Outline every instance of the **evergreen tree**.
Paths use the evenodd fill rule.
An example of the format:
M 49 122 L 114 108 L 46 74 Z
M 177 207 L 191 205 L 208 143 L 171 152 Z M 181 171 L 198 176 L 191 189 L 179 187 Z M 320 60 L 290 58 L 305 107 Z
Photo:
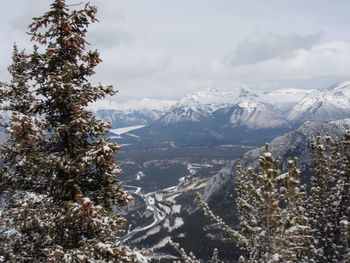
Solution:
M 202 261 L 197 259 L 195 255 L 191 252 L 187 253 L 184 248 L 181 247 L 180 244 L 174 242 L 170 240 L 169 243 L 181 256 L 181 260 L 182 259 L 184 263 L 201 263 Z M 221 263 L 223 262 L 219 260 L 218 255 L 218 249 L 215 248 L 212 255 L 211 259 L 206 262 L 211 263 Z M 182 261 L 173 261 L 173 263 L 179 263 Z
M 243 254 L 238 261 L 243 262 L 310 262 L 308 257 L 309 253 L 310 244 L 312 240 L 311 232 L 306 212 L 306 197 L 305 188 L 300 183 L 300 171 L 298 170 L 296 160 L 289 160 L 288 171 L 281 174 L 279 170 L 279 162 L 274 159 L 266 146 L 266 151 L 260 156 L 259 163 L 259 171 L 257 174 L 253 169 L 243 170 L 238 162 L 236 177 L 237 207 L 240 224 L 238 231 L 224 223 L 222 219 L 214 214 L 199 195 L 199 199 L 205 214 L 211 218 L 220 228 L 231 237 L 232 241 L 239 244 Z
M 350 215 L 350 210 L 349 165 L 349 160 L 350 156 L 349 147 L 349 132 L 346 132 L 343 144 L 337 145 L 330 136 L 322 137 L 318 136 L 312 146 L 313 160 L 314 168 L 311 185 L 310 206 L 310 220 L 314 229 L 316 256 L 320 261 L 337 262 L 343 260 L 349 256 L 349 238 L 348 227 Z
M 11 137 L 3 151 L 4 169 L 3 192 L 13 192 L 10 202 L 1 216 L 2 225 L 7 226 L 0 231 L 0 241 L 3 245 L 0 251 L 3 260 L 15 262 L 103 262 L 129 262 L 134 261 L 126 249 L 118 245 L 117 239 L 125 222 L 124 218 L 112 212 L 112 208 L 116 205 L 125 206 L 131 198 L 123 191 L 121 184 L 116 178 L 120 171 L 115 163 L 115 155 L 120 147 L 110 141 L 104 136 L 110 127 L 108 123 L 96 119 L 85 107 L 96 100 L 115 93 L 112 86 L 92 85 L 87 79 L 94 74 L 94 69 L 101 61 L 97 51 L 85 51 L 87 43 L 85 36 L 89 24 L 96 21 L 96 8 L 88 4 L 81 9 L 76 9 L 67 5 L 64 0 L 55 0 L 48 11 L 43 16 L 36 18 L 29 27 L 32 40 L 38 43 L 40 47 L 35 46 L 33 54 L 27 55 L 15 49 L 10 70 L 13 80 L 6 88 L 6 96 L 10 102 L 7 109 L 12 111 L 12 118 L 6 128 Z
M 293 262 L 312 262 L 313 252 L 312 246 L 313 238 L 307 211 L 307 194 L 305 185 L 301 185 L 301 173 L 298 167 L 298 163 L 297 159 L 288 159 L 288 172 L 277 177 L 280 186 L 279 190 L 282 203 L 282 223 L 281 234 L 277 239 L 282 249 L 280 253 L 283 255 L 283 258 Z
M 2 146 L 2 158 L 4 162 L 2 184 L 11 184 L 12 188 L 23 191 L 28 189 L 39 188 L 46 189 L 45 179 L 39 171 L 44 168 L 42 164 L 40 167 L 40 160 L 43 160 L 43 153 L 41 147 L 45 142 L 45 126 L 43 121 L 37 117 L 34 111 L 37 101 L 29 88 L 30 73 L 29 68 L 29 56 L 23 51 L 19 51 L 15 44 L 12 56 L 13 63 L 8 69 L 12 77 L 12 82 L 8 85 L 3 83 L 2 98 L 6 101 L 1 108 L 1 110 L 8 113 L 11 112 L 11 116 L 9 122 L 5 121 L 3 125 L 5 129 L 11 138 Z
M 28 82 L 30 78 L 29 71 L 29 56 L 23 51 L 19 51 L 15 45 L 12 57 L 13 63 L 9 68 L 9 72 L 12 76 L 11 84 L 2 84 L 2 98 L 7 102 L 1 107 L 4 112 L 11 112 L 11 118 L 4 126 L 10 137 L 8 141 L 1 147 L 2 160 L 3 164 L 1 168 L 1 195 L 10 199 L 7 205 L 7 209 L 2 214 L 0 221 L 2 227 L 0 231 L 0 240 L 1 242 L 0 255 L 4 260 L 13 260 L 14 256 L 18 262 L 30 260 L 30 254 L 35 253 L 35 244 L 40 238 L 32 232 L 39 215 L 35 215 L 34 208 L 37 204 L 37 200 L 45 201 L 45 195 L 39 195 L 46 190 L 47 180 L 41 171 L 46 167 L 42 162 L 44 154 L 41 147 L 45 142 L 44 124 L 33 112 L 36 100 L 32 93 L 29 90 Z M 13 229 L 13 220 L 17 227 Z
M 340 196 L 338 210 L 340 221 L 340 236 L 341 238 L 343 251 L 342 251 L 344 259 L 350 261 L 350 131 L 348 130 L 344 134 L 343 147 L 344 155 L 342 159 L 343 163 L 343 170 L 341 174 L 341 180 L 339 186 L 339 190 Z
M 181 257 L 182 258 L 184 263 L 200 263 L 200 262 L 195 256 L 192 252 L 187 253 L 184 248 L 181 247 L 180 244 L 174 242 L 170 240 L 169 242 L 171 246 L 177 250 L 180 253 Z M 179 263 L 182 261 L 175 261 L 172 263 Z

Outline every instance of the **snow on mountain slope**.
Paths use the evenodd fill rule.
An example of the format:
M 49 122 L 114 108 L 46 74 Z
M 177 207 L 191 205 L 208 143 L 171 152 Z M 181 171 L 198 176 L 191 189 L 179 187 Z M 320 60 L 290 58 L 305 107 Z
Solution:
M 164 111 L 162 112 L 169 110 L 176 102 L 177 101 L 169 100 L 161 100 L 145 98 L 146 99 L 138 100 L 131 100 L 124 102 L 121 103 L 113 101 L 107 100 L 99 100 L 94 103 L 89 105 L 89 109 L 95 112 L 99 110 L 111 110 L 130 111 L 149 110 Z
M 298 89 L 277 89 L 277 90 L 266 92 L 264 92 L 261 96 L 264 101 L 271 103 L 296 103 L 298 102 L 306 96 L 315 91 L 311 89 L 310 90 Z
M 330 122 L 330 123 L 335 124 L 339 126 L 343 127 L 347 129 L 350 128 L 350 118 L 344 118 L 346 119 L 342 119 Z
M 161 116 L 163 112 L 152 110 L 140 110 L 128 111 L 116 110 L 110 109 L 112 110 L 103 110 L 101 109 L 94 113 L 100 119 L 110 122 L 113 128 L 119 128 L 137 125 L 147 125 L 152 123 Z
M 112 123 L 113 128 L 117 128 L 136 125 L 145 125 L 154 124 L 167 126 L 182 123 L 197 123 L 201 122 L 202 126 L 210 123 L 215 125 L 217 116 L 213 113 L 217 111 L 224 113 L 230 112 L 230 116 L 225 118 L 227 121 L 226 126 L 237 127 L 244 127 L 256 129 L 261 128 L 270 128 L 288 126 L 288 122 L 295 124 L 300 124 L 309 120 L 317 120 L 330 121 L 350 117 L 350 81 L 339 83 L 323 89 L 315 90 L 291 89 L 280 89 L 256 94 L 248 90 L 240 88 L 235 88 L 229 91 L 222 91 L 212 88 L 200 90 L 192 94 L 188 94 L 178 101 L 167 100 L 145 99 L 138 101 L 134 100 L 121 103 L 105 100 L 99 101 L 89 106 L 95 112 L 98 117 L 106 120 Z
M 262 100 L 263 101 L 267 103 L 273 104 L 274 106 L 283 111 L 287 111 L 291 109 L 293 106 L 299 102 L 305 97 L 313 92 L 314 92 L 314 90 L 294 89 L 291 88 L 287 89 L 279 89 L 267 92 L 263 92 L 260 96 Z
M 245 98 L 245 99 L 249 97 L 253 98 L 257 98 L 259 96 L 248 90 L 240 88 L 233 89 L 229 91 L 220 91 L 216 89 L 212 88 L 207 88 L 209 89 L 200 90 L 195 93 L 186 95 L 184 98 L 191 99 L 201 105 L 210 105 L 212 110 L 216 110 L 216 109 L 224 106 L 231 105 L 240 99 Z
M 273 128 L 288 127 L 290 126 L 287 120 L 274 108 L 270 105 L 263 102 L 256 101 L 250 100 L 243 100 L 232 106 L 225 109 L 220 110 L 215 114 L 224 116 L 224 123 L 227 123 L 226 126 L 237 127 L 244 127 L 252 129 L 264 129 Z
M 344 132 L 343 121 L 329 123 L 316 121 L 317 122 L 306 122 L 298 128 L 281 136 L 276 138 L 269 143 L 269 149 L 272 153 L 274 157 L 282 161 L 282 165 L 290 157 L 297 157 L 299 160 L 299 165 L 302 170 L 305 170 L 305 166 L 310 165 L 310 146 L 317 135 L 332 135 L 336 139 L 342 138 Z M 251 166 L 256 168 L 258 164 L 259 156 L 264 150 L 264 146 L 250 151 L 245 154 L 242 159 L 242 163 L 243 167 Z
M 90 111 L 91 109 L 95 113 L 97 117 L 105 120 L 110 122 L 113 128 L 117 128 L 130 126 L 137 125 L 145 125 L 150 124 L 154 122 L 167 112 L 176 101 L 169 100 L 143 99 L 141 100 L 133 100 L 121 103 L 116 102 L 112 101 L 102 100 L 98 101 L 93 104 L 89 105 Z
M 245 89 L 235 89 L 231 91 L 219 91 L 213 88 L 207 88 L 209 89 L 201 90 L 193 94 L 188 94 L 181 99 L 178 103 L 173 106 L 169 112 L 158 121 L 158 123 L 165 125 L 188 122 L 198 122 L 212 117 L 212 113 L 218 109 L 232 105 L 238 101 L 250 99 L 255 99 L 259 97 L 255 94 Z
M 305 173 L 310 165 L 310 147 L 316 136 L 319 135 L 323 136 L 330 135 L 336 140 L 342 139 L 346 128 L 346 124 L 350 124 L 350 119 L 343 119 L 338 121 L 328 122 L 330 123 L 317 121 L 313 122 L 309 121 L 304 123 L 298 128 L 294 130 L 277 137 L 270 142 L 269 143 L 269 150 L 276 159 L 280 160 L 281 164 L 280 168 L 285 170 L 287 165 L 287 161 L 289 157 L 298 157 L 299 168 Z M 248 167 L 252 167 L 253 169 L 257 169 L 259 164 L 259 156 L 265 151 L 265 147 L 263 146 L 246 152 L 240 159 L 241 164 L 244 169 L 248 169 Z M 211 188 L 218 184 L 220 186 L 209 192 L 209 198 L 213 193 L 221 191 L 223 186 L 230 180 L 232 180 L 232 170 L 235 174 L 236 168 L 231 164 L 226 167 L 227 171 L 226 173 L 222 173 L 221 177 L 214 176 L 215 181 L 210 182 L 206 188 Z
M 293 122 L 297 123 L 301 123 L 307 121 L 330 121 L 350 117 L 350 101 L 348 97 L 340 90 L 336 90 L 328 88 L 320 91 L 316 91 L 310 94 L 304 98 L 289 111 L 288 115 L 288 119 Z
M 338 83 L 337 83 L 326 88 L 321 91 L 331 92 L 334 93 L 341 92 L 346 96 L 349 98 L 350 98 L 350 81 L 344 81 L 346 82 Z
M 158 123 L 166 125 L 170 124 L 174 124 L 186 122 L 198 122 L 205 119 L 210 117 L 212 110 L 212 105 L 201 105 L 196 98 L 190 97 L 185 97 L 178 102 L 175 106 L 158 121 Z

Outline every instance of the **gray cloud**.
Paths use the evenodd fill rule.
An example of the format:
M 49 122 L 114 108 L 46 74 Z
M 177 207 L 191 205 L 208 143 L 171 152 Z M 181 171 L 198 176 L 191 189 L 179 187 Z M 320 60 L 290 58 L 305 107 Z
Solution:
M 230 66 L 250 65 L 268 60 L 279 57 L 283 59 L 293 56 L 297 50 L 304 49 L 309 49 L 316 45 L 320 43 L 323 38 L 323 32 L 317 32 L 317 33 L 305 35 L 304 36 L 296 34 L 281 35 L 273 34 L 268 34 L 260 35 L 256 40 L 246 39 L 239 43 L 236 50 L 228 54 L 225 58 L 225 63 Z
M 23 33 L 28 29 L 28 25 L 33 22 L 32 18 L 40 16 L 43 12 L 47 11 L 48 5 L 49 4 L 42 1 L 34 3 L 30 1 L 23 2 L 21 6 L 20 4 L 19 6 L 18 1 L 13 1 L 7 5 L 13 10 L 15 10 L 12 16 L 7 20 L 8 26 L 9 24 L 10 29 L 16 31 L 15 33 Z
M 97 69 L 93 78 L 95 82 L 114 84 L 121 92 L 113 99 L 120 100 L 145 97 L 168 98 L 178 98 L 187 93 L 210 86 L 220 89 L 228 89 L 242 85 L 252 85 L 257 89 L 266 89 L 274 87 L 300 87 L 304 84 L 295 80 L 311 79 L 304 86 L 322 86 L 330 84 L 321 77 L 327 75 L 335 76 L 334 80 L 350 79 L 350 37 L 348 32 L 350 0 L 327 1 L 311 0 L 306 1 L 286 0 L 270 0 L 261 5 L 261 0 L 222 0 L 218 1 L 204 0 L 179 0 L 175 1 L 153 0 L 130 0 L 126 1 L 106 0 L 66 0 L 68 4 L 85 3 L 89 1 L 97 6 L 99 23 L 95 23 L 89 28 L 87 39 L 91 45 L 89 49 L 97 48 L 100 52 L 103 62 Z M 48 10 L 49 5 L 53 0 L 42 1 L 34 0 L 13 0 L 4 2 L 0 19 L 0 33 L 3 37 L 0 43 L 0 80 L 8 79 L 7 68 L 11 61 L 12 44 L 16 42 L 20 48 L 31 49 L 32 45 L 26 32 L 32 17 L 39 16 Z M 322 33 L 309 33 L 323 31 L 327 37 L 323 42 Z M 223 57 L 229 53 L 224 64 Z M 257 35 L 256 31 L 264 33 Z M 236 65 L 248 65 L 240 67 Z
M 123 30 L 119 27 L 114 27 L 112 28 L 102 28 L 95 30 L 94 30 L 88 35 L 89 39 L 89 42 L 98 47 L 99 48 L 105 48 L 107 49 L 119 46 L 119 45 L 129 43 L 133 38 L 131 34 L 130 33 Z

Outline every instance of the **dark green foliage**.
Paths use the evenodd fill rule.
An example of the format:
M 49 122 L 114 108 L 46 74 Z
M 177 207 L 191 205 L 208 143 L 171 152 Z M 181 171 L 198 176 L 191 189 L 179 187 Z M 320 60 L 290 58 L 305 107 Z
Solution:
M 14 49 L 12 66 L 8 69 L 13 79 L 9 85 L 3 85 L 2 92 L 6 101 L 4 109 L 12 112 L 12 117 L 5 127 L 11 138 L 2 149 L 3 162 L 2 166 L 1 193 L 9 195 L 10 199 L 1 216 L 0 247 L 0 258 L 12 262 L 95 262 L 102 260 L 117 262 L 130 262 L 134 260 L 125 249 L 116 243 L 125 222 L 124 218 L 112 212 L 113 206 L 125 206 L 131 198 L 123 191 L 121 183 L 116 179 L 120 171 L 115 163 L 115 155 L 120 147 L 116 143 L 109 142 L 105 135 L 110 127 L 108 123 L 96 119 L 85 107 L 96 100 L 115 93 L 112 86 L 92 85 L 87 79 L 94 74 L 94 69 L 101 61 L 97 51 L 86 51 L 87 42 L 85 36 L 89 24 L 98 21 L 95 17 L 96 8 L 88 4 L 79 9 L 67 5 L 64 0 L 55 0 L 48 11 L 42 17 L 34 18 L 28 32 L 39 46 L 35 46 L 32 55 Z

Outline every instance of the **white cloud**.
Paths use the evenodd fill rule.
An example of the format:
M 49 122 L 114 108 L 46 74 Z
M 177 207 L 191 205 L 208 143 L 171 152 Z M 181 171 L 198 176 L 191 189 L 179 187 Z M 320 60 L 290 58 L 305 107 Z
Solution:
M 220 89 L 228 89 L 239 86 L 251 86 L 261 89 L 275 88 L 281 86 L 306 87 L 325 86 L 330 82 L 350 78 L 350 39 L 347 26 L 350 22 L 350 17 L 347 12 L 350 1 L 340 0 L 336 6 L 333 2 L 311 0 L 303 4 L 303 9 L 293 0 L 280 1 L 276 0 L 268 1 L 262 5 L 260 0 L 247 1 L 241 0 L 234 1 L 230 0 L 211 1 L 207 0 L 180 0 L 172 2 L 139 0 L 118 1 L 112 0 L 98 1 L 90 1 L 98 7 L 97 17 L 100 21 L 89 28 L 88 38 L 92 49 L 98 48 L 104 61 L 97 69 L 93 79 L 102 83 L 115 85 L 120 91 L 115 100 L 149 97 L 164 98 L 176 98 L 198 89 L 213 86 Z M 6 69 L 10 62 L 11 48 L 14 41 L 22 48 L 32 46 L 25 32 L 32 17 L 42 14 L 48 7 L 50 1 L 24 0 L 12 0 L 3 5 L 3 13 L 0 19 L 1 24 L 0 33 L 3 37 L 0 46 L 1 61 L 0 80 L 8 78 Z M 68 3 L 76 3 L 72 0 L 67 0 Z M 222 61 L 227 53 L 226 60 Z
M 277 57 L 257 64 L 241 66 L 234 69 L 236 75 L 241 77 L 262 78 L 270 79 L 273 78 L 277 79 L 286 78 L 294 78 L 328 75 L 342 75 L 344 74 L 349 75 L 350 57 L 350 42 L 333 41 L 331 42 L 323 43 L 315 46 L 309 49 L 301 49 L 294 51 L 294 55 L 287 58 Z
M 293 34 L 278 35 L 276 34 L 261 34 L 257 36 L 255 40 L 250 39 L 246 39 L 239 43 L 235 51 L 230 53 L 226 56 L 225 61 L 229 66 L 234 66 L 254 64 L 257 63 L 275 58 L 287 58 L 295 55 L 295 52 L 301 49 L 309 49 L 320 42 L 323 34 L 320 32 L 316 33 L 302 36 L 303 35 Z

